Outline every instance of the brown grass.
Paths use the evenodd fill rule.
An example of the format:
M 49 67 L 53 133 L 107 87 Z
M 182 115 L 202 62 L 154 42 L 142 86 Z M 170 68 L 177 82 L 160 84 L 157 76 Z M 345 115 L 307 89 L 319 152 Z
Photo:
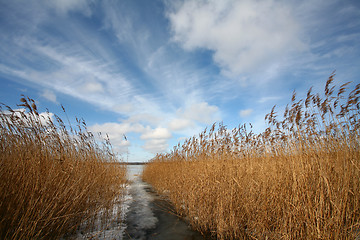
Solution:
M 121 192 L 121 185 L 124 181 L 125 166 L 105 163 L 115 161 L 109 143 L 98 144 L 92 134 L 87 131 L 85 121 L 77 119 L 78 127 L 68 129 L 60 118 L 55 115 L 56 123 L 43 114 L 39 114 L 33 99 L 23 97 L 19 106 L 24 107 L 27 111 L 16 111 L 5 105 L 7 110 L 1 109 L 0 118 L 0 218 L 0 239 L 57 239 L 66 233 L 73 231 L 82 223 L 86 222 L 89 228 L 93 227 L 95 220 L 100 218 L 106 223 L 106 217 L 115 201 Z
M 159 191 L 167 194 L 180 214 L 187 216 L 194 228 L 203 232 L 210 233 L 220 239 L 355 239 L 360 234 L 360 133 L 359 108 L 360 83 L 345 98 L 346 84 L 342 85 L 336 92 L 332 84 L 334 73 L 326 83 L 324 97 L 312 93 L 310 88 L 305 100 L 296 100 L 295 91 L 290 106 L 286 108 L 282 120 L 277 117 L 274 107 L 266 117 L 269 127 L 261 134 L 254 134 L 246 124 L 229 131 L 223 124 L 214 125 L 209 129 L 179 145 L 169 154 L 158 155 L 145 167 L 143 178 Z

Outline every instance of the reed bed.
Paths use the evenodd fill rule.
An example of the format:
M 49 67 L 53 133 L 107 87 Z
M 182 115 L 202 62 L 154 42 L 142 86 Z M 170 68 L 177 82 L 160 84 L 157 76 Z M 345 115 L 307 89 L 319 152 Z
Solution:
M 2 103 L 0 117 L 0 239 L 57 239 L 76 230 L 81 224 L 90 230 L 100 220 L 105 225 L 111 213 L 111 208 L 119 198 L 125 178 L 125 167 L 118 164 L 108 164 L 116 161 L 107 138 L 102 144 L 95 140 L 94 136 L 87 131 L 85 121 L 77 119 L 77 127 L 67 127 L 60 117 L 54 115 L 53 120 L 50 113 L 38 113 L 35 101 L 27 97 L 22 97 L 20 106 L 23 110 L 14 110 Z
M 150 183 L 161 193 L 166 194 L 174 204 L 178 213 L 186 217 L 195 229 L 219 239 L 358 239 L 360 232 L 360 137 L 359 105 L 360 83 L 350 92 L 346 90 L 348 83 L 337 88 L 333 86 L 334 74 L 326 82 L 324 95 L 313 94 L 311 87 L 304 99 L 297 100 L 295 91 L 281 119 L 277 115 L 274 108 L 265 117 L 269 127 L 263 132 L 256 135 L 251 129 L 251 124 L 245 125 L 229 130 L 222 124 L 215 124 L 209 129 L 177 146 L 169 154 L 159 154 L 146 165 L 143 174 L 144 180 Z

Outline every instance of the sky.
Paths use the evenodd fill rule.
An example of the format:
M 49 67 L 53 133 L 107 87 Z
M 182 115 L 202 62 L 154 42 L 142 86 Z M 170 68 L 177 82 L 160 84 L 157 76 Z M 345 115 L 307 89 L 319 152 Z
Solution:
M 46 111 L 63 116 L 61 105 L 66 109 L 69 119 L 75 124 L 75 117 L 84 118 L 90 131 L 108 133 L 115 151 L 125 160 L 130 162 L 150 160 L 157 153 L 168 152 L 179 142 L 196 135 L 215 122 L 222 122 L 230 129 L 245 123 L 252 123 L 255 132 L 261 132 L 267 127 L 264 118 L 275 104 L 280 111 L 289 102 L 294 89 L 301 98 L 311 86 L 314 92 L 322 92 L 327 78 L 336 70 L 335 85 L 352 81 L 352 86 L 360 82 L 360 0 L 142 0 L 0 0 L 0 101 L 16 109 L 22 94 L 35 100 L 40 111 Z

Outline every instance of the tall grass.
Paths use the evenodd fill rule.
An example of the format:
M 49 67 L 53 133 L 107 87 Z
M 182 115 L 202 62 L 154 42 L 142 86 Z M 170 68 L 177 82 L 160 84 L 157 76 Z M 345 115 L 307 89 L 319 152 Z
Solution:
M 77 128 L 67 127 L 61 119 L 55 115 L 55 123 L 49 114 L 39 114 L 33 99 L 22 97 L 20 105 L 24 111 L 10 109 L 7 105 L 2 105 L 0 117 L 0 239 L 58 239 L 66 233 L 73 231 L 82 223 L 86 222 L 88 228 L 92 228 L 96 219 L 102 219 L 104 224 L 115 199 L 121 194 L 121 185 L 124 181 L 125 169 L 119 165 L 113 164 L 107 164 L 116 160 L 107 141 L 103 144 L 97 143 L 93 135 L 87 131 L 85 121 L 77 119 Z
M 229 130 L 222 124 L 214 125 L 209 129 L 177 146 L 168 154 L 157 155 L 145 168 L 143 178 L 154 186 L 160 192 L 167 194 L 179 213 L 186 216 L 194 227 L 200 231 L 210 233 L 220 239 L 355 239 L 360 233 L 360 135 L 359 105 L 360 83 L 350 93 L 346 90 L 346 83 L 337 90 L 332 83 L 335 75 L 331 75 L 326 83 L 324 95 L 314 94 L 309 89 L 306 98 L 297 100 L 295 91 L 291 103 L 285 110 L 282 119 L 278 117 L 274 107 L 265 118 L 269 126 L 265 131 L 259 134 L 254 134 L 248 124 Z

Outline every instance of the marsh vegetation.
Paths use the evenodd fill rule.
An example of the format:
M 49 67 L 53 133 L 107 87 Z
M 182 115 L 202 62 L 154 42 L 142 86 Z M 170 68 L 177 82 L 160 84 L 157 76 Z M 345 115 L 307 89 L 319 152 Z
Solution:
M 58 239 L 65 234 L 73 232 L 81 225 L 85 230 L 100 226 L 108 225 L 109 216 L 113 217 L 112 209 L 114 204 L 118 204 L 125 179 L 126 166 L 117 164 L 108 164 L 116 161 L 107 139 L 100 144 L 88 130 L 84 121 L 77 119 L 77 126 L 66 125 L 61 118 L 50 113 L 39 113 L 35 101 L 29 98 L 23 97 L 17 111 L 3 104 L 0 115 L 0 239 Z
M 297 99 L 295 91 L 281 118 L 278 116 L 274 107 L 265 117 L 269 127 L 262 133 L 254 133 L 250 125 L 242 125 L 231 130 L 222 124 L 215 124 L 210 128 L 178 145 L 169 154 L 159 154 L 144 168 L 143 179 L 153 185 L 159 192 L 167 195 L 175 206 L 177 212 L 187 218 L 194 228 L 202 232 L 211 234 L 219 239 L 354 239 L 359 235 L 360 223 L 360 128 L 359 112 L 360 83 L 351 91 L 346 90 L 348 83 L 336 88 L 332 83 L 334 79 L 334 74 L 326 81 L 324 95 L 312 93 L 311 87 L 304 99 Z

